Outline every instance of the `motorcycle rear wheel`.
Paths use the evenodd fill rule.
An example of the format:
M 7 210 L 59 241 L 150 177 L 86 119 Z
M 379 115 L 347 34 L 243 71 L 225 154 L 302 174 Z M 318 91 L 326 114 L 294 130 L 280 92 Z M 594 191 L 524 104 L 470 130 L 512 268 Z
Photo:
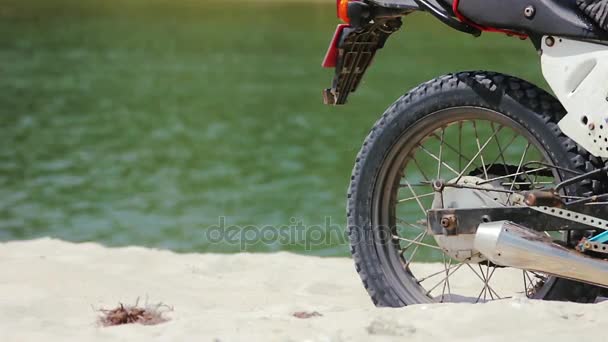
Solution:
M 498 294 L 489 283 L 498 268 L 488 262 L 470 263 L 455 259 L 453 254 L 438 252 L 437 243 L 425 235 L 422 220 L 424 211 L 437 204 L 430 184 L 433 179 L 452 177 L 457 180 L 467 176 L 482 180 L 501 179 L 492 183 L 515 192 L 523 187 L 535 187 L 537 179 L 544 180 L 547 187 L 569 176 L 565 170 L 550 169 L 551 175 L 529 174 L 529 184 L 518 175 L 508 177 L 510 168 L 522 172 L 529 149 L 534 148 L 542 162 L 571 170 L 590 171 L 600 165 L 600 161 L 590 155 L 560 131 L 557 123 L 565 113 L 559 102 L 546 92 L 523 80 L 497 73 L 476 71 L 445 75 L 425 83 L 398 99 L 374 125 L 357 157 L 353 170 L 348 195 L 348 230 L 351 243 L 351 251 L 357 270 L 373 302 L 378 306 L 398 307 L 412 304 L 451 301 L 482 301 L 509 297 Z M 597 287 L 573 281 L 535 274 L 531 275 L 524 272 L 521 293 L 531 298 L 583 302 L 594 302 L 599 292 Z M 455 286 L 450 280 L 459 268 L 472 270 L 468 276 L 480 279 L 479 296 L 452 294 L 451 288 Z M 527 142 L 526 148 L 511 147 L 514 163 L 507 162 L 505 146 L 501 147 L 497 131 L 511 130 L 516 138 Z M 440 269 L 433 274 L 416 274 L 416 257 L 426 253 L 426 260 L 442 261 L 444 272 Z M 590 181 L 566 189 L 566 196 L 589 195 L 600 185 Z M 459 129 L 460 141 L 474 147 L 472 151 L 458 150 L 455 141 L 447 145 L 448 130 L 454 131 L 455 126 Z M 485 149 L 492 140 L 496 141 L 498 157 L 485 155 Z M 497 192 L 491 192 L 490 201 L 500 202 Z M 420 154 L 427 156 L 427 162 L 417 162 Z M 409 203 L 410 209 L 402 209 L 400 205 Z M 429 186 L 423 195 L 417 190 Z M 484 136 L 478 132 L 483 126 L 486 132 Z M 453 161 L 446 161 L 449 150 Z M 505 203 L 513 201 L 510 194 Z M 498 174 L 500 169 L 504 169 L 506 174 Z M 539 281 L 533 285 L 531 277 Z M 427 281 L 437 276 L 432 284 Z M 423 213 L 413 214 L 419 208 Z M 409 196 L 401 195 L 404 189 Z M 413 227 L 420 229 L 412 234 Z

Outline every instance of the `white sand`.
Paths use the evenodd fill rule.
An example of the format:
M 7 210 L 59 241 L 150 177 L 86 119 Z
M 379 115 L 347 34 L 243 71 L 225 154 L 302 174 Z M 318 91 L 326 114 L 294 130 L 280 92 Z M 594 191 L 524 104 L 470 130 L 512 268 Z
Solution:
M 109 249 L 96 244 L 75 244 L 48 239 L 0 244 L 0 341 L 147 341 L 152 340 L 175 341 L 239 340 L 382 341 L 388 340 L 411 341 L 547 341 L 563 341 L 601 334 L 601 327 L 608 322 L 608 303 L 588 305 L 535 301 L 519 298 L 481 304 L 450 304 L 418 305 L 400 309 L 378 309 L 373 306 L 363 288 L 350 259 L 305 257 L 286 253 L 222 255 L 198 254 L 183 255 L 137 247 Z M 138 296 L 151 303 L 162 302 L 175 307 L 168 315 L 172 321 L 154 326 L 128 325 L 106 328 L 95 325 L 97 313 L 92 308 L 112 308 L 118 303 L 134 303 Z M 292 317 L 295 311 L 317 311 L 324 316 L 305 319 Z

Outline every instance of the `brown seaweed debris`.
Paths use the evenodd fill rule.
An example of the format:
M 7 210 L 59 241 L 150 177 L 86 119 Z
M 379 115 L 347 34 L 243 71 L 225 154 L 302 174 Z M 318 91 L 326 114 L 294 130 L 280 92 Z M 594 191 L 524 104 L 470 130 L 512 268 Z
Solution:
M 96 311 L 102 313 L 98 317 L 98 323 L 102 326 L 106 327 L 127 324 L 131 324 L 154 325 L 163 323 L 169 321 L 169 318 L 165 317 L 165 313 L 173 310 L 173 308 L 161 303 L 153 305 L 146 305 L 143 307 L 138 306 L 139 298 L 134 305 L 125 305 L 119 302 L 119 306 L 113 309 L 100 309 Z
M 305 319 L 313 317 L 319 317 L 323 316 L 323 315 L 316 311 L 310 312 L 303 311 L 299 311 L 299 312 L 292 313 L 294 317 L 302 319 Z

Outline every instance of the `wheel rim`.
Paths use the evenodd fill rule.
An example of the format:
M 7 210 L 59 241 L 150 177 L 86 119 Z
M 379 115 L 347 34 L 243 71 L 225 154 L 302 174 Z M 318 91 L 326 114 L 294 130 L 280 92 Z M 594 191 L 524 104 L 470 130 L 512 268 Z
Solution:
M 374 188 L 372 215 L 376 246 L 385 273 L 399 297 L 406 302 L 481 301 L 506 298 L 517 294 L 540 298 L 552 285 L 555 279 L 541 274 L 496 267 L 489 262 L 472 264 L 455 259 L 445 253 L 433 238 L 428 236 L 423 222 L 435 196 L 431 183 L 435 179 L 461 179 L 470 173 L 477 173 L 481 180 L 498 182 L 508 191 L 515 192 L 534 187 L 546 187 L 560 181 L 560 176 L 556 169 L 537 163 L 535 168 L 530 167 L 534 160 L 551 165 L 555 164 L 539 140 L 520 124 L 505 115 L 484 108 L 470 107 L 458 107 L 435 112 L 418 121 L 404 133 L 385 158 Z M 455 293 L 454 279 L 463 277 L 462 273 L 468 273 L 468 278 L 479 280 L 478 290 L 462 295 Z M 521 285 L 505 294 L 504 284 L 493 284 L 515 275 L 514 270 L 521 281 Z M 428 266 L 420 267 L 417 260 L 437 261 L 443 269 L 430 270 Z M 514 195 L 509 193 L 502 204 L 514 205 Z M 496 174 L 497 168 L 504 168 L 504 174 Z M 493 196 L 498 192 L 486 191 Z

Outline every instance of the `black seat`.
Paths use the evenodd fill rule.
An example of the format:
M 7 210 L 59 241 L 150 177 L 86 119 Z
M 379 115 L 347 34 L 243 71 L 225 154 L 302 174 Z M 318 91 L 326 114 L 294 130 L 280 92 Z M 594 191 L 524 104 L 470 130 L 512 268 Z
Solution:
M 536 45 L 542 36 L 549 35 L 568 37 L 576 39 L 608 41 L 608 0 L 460 0 L 458 8 L 459 12 L 473 22 L 483 26 L 523 32 L 531 37 Z M 419 7 L 415 0 L 369 0 L 370 2 L 380 6 L 415 10 Z M 433 4 L 450 11 L 454 0 L 427 0 Z
M 595 20 L 584 14 L 577 4 L 579 2 L 596 2 L 607 3 L 608 0 L 459 0 L 459 11 L 469 19 L 481 25 L 524 32 L 535 40 L 545 35 L 551 35 L 567 37 L 578 39 L 608 40 L 608 34 L 596 24 Z M 605 11 L 592 12 L 597 14 L 605 15 Z M 439 0 L 450 2 L 452 0 Z

